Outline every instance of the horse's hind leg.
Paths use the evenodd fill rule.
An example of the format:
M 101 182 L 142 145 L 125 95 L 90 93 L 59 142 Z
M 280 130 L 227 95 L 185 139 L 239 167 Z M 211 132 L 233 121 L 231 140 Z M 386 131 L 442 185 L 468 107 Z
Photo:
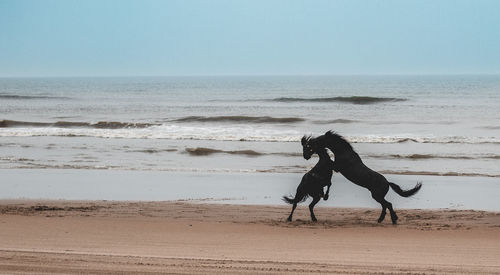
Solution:
M 386 211 L 387 207 L 386 207 L 385 203 L 384 203 L 378 199 L 374 197 L 374 199 L 380 203 L 382 207 L 382 210 L 380 216 L 378 220 L 378 223 L 380 223 L 384 220 L 386 215 Z
M 384 199 L 385 202 L 390 212 L 391 218 L 393 224 L 397 224 L 398 217 L 396 213 L 393 209 L 392 204 Z
M 294 198 L 293 201 L 292 211 L 291 212 L 287 220 L 287 221 L 291 222 L 294 211 L 296 209 L 297 205 L 307 194 L 304 189 L 303 181 L 298 187 Z
M 391 218 L 393 224 L 397 224 L 398 217 L 393 209 L 392 204 L 384 199 L 383 198 L 381 204 L 383 205 L 384 211 L 384 217 L 385 215 L 385 208 L 388 208 L 390 212 Z
M 372 196 L 376 201 L 380 203 L 382 207 L 382 211 L 377 223 L 381 223 L 385 218 L 386 214 L 386 210 L 389 209 L 391 217 L 392 223 L 396 225 L 398 217 L 393 209 L 392 204 L 389 202 L 385 200 L 385 196 L 388 192 L 389 186 L 388 184 L 385 185 L 380 187 L 380 189 L 376 190 L 371 190 L 372 194 Z
M 391 217 L 391 219 L 393 224 L 397 224 L 398 217 L 393 209 L 392 204 L 384 199 L 384 197 L 377 197 L 372 195 L 372 196 L 376 201 L 380 203 L 382 207 L 382 211 L 380 216 L 378 220 L 378 223 L 381 223 L 384 219 L 386 215 L 386 209 L 389 209 Z
M 321 198 L 321 197 L 316 195 L 316 196 L 313 197 L 313 200 L 309 206 L 311 217 L 312 221 L 314 222 L 318 221 L 317 220 L 314 214 L 313 210 L 314 206 L 318 203 Z
M 297 202 L 294 202 L 292 208 L 292 210 L 287 220 L 289 222 L 293 221 L 292 220 L 293 213 L 297 206 Z

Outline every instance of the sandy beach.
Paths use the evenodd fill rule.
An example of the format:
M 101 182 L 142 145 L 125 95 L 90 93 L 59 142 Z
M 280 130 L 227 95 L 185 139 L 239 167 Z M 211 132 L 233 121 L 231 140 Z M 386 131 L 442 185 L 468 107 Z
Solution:
M 500 1 L 345 1 L 226 1 L 90 0 L 82 1 L 0 0 L 0 274 L 390 274 L 500 274 Z M 291 221 L 287 221 L 293 206 L 300 201 Z M 309 203 L 316 203 L 312 223 Z
M 342 273 L 353 274 L 373 272 L 386 273 L 420 273 L 445 274 L 500 273 L 500 213 L 469 210 L 398 210 L 400 225 L 392 226 L 389 220 L 377 225 L 378 209 L 357 209 L 317 207 L 318 223 L 311 223 L 306 206 L 298 207 L 293 223 L 284 222 L 290 207 L 217 204 L 207 204 L 202 201 L 144 202 L 37 200 L 1 200 L 0 205 L 0 273 L 17 274 L 56 274 L 60 273 L 113 274 L 142 274 L 165 273 L 190 274 L 329 273 Z

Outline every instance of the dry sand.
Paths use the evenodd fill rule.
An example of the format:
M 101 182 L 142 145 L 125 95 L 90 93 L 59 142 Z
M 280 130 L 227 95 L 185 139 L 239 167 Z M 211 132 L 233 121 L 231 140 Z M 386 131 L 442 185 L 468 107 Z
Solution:
M 302 206 L 297 209 L 294 222 L 288 224 L 285 219 L 290 211 L 290 207 L 207 204 L 200 202 L 180 202 L 38 201 L 0 200 L 0 274 L 49 274 L 66 273 L 133 274 L 166 273 L 189 274 L 332 273 L 428 273 L 432 274 L 461 273 L 500 273 L 500 212 L 444 210 L 398 210 L 400 225 L 391 226 L 389 217 L 381 224 L 376 224 L 380 209 L 317 208 L 318 223 L 310 223 L 307 207 Z

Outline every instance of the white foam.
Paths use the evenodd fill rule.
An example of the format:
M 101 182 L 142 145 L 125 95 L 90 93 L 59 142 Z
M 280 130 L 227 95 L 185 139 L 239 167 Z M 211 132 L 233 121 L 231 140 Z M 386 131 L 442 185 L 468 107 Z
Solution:
M 135 128 L 111 129 L 93 129 L 71 128 L 58 128 L 54 127 L 40 128 L 12 128 L 0 129 L 0 136 L 5 137 L 55 136 L 75 136 L 103 138 L 119 138 L 142 139 L 183 139 L 206 140 L 237 141 L 279 141 L 283 142 L 298 141 L 302 135 L 298 132 L 293 130 L 283 130 L 254 126 L 222 126 L 204 127 L 190 126 L 168 125 L 162 125 L 139 129 Z
M 427 136 L 405 135 L 384 136 L 370 135 L 365 135 L 361 136 L 351 136 L 346 138 L 349 142 L 356 143 L 396 143 L 405 142 L 428 143 L 464 143 L 468 144 L 485 143 L 500 143 L 500 139 L 496 137 L 484 137 L 452 136 Z
M 51 127 L 29 128 L 0 128 L 0 137 L 63 136 L 69 137 L 73 136 L 106 138 L 142 139 L 203 140 L 238 141 L 294 142 L 300 141 L 303 133 L 298 130 L 294 130 L 283 128 L 276 128 L 261 126 L 220 125 L 216 126 L 189 126 L 173 124 L 164 124 L 164 125 L 145 128 L 99 129 L 79 128 L 63 128 Z M 406 135 L 371 135 L 345 136 L 348 141 L 354 143 L 396 143 L 405 142 L 428 143 L 463 143 L 467 144 L 488 143 L 500 143 L 500 137 L 484 137 L 478 136 L 474 137 L 462 136 L 420 136 L 408 134 Z

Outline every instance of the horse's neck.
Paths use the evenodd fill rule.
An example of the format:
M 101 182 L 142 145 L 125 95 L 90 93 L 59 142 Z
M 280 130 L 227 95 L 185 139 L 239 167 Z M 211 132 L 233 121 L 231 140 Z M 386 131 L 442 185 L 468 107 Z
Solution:
M 349 148 L 345 148 L 341 146 L 335 146 L 335 143 L 331 142 L 329 143 L 328 143 L 326 147 L 332 151 L 335 156 L 335 160 L 343 160 L 348 159 L 352 160 L 361 161 L 361 159 L 354 149 Z
M 321 150 L 320 149 L 317 153 L 319 157 L 320 161 L 325 160 L 330 158 L 330 157 L 325 149 Z
M 335 156 L 339 155 L 345 152 L 347 148 L 343 148 L 345 147 L 340 145 L 344 145 L 342 143 L 342 141 L 331 138 L 332 139 L 327 139 L 326 143 L 326 147 L 332 151 Z

